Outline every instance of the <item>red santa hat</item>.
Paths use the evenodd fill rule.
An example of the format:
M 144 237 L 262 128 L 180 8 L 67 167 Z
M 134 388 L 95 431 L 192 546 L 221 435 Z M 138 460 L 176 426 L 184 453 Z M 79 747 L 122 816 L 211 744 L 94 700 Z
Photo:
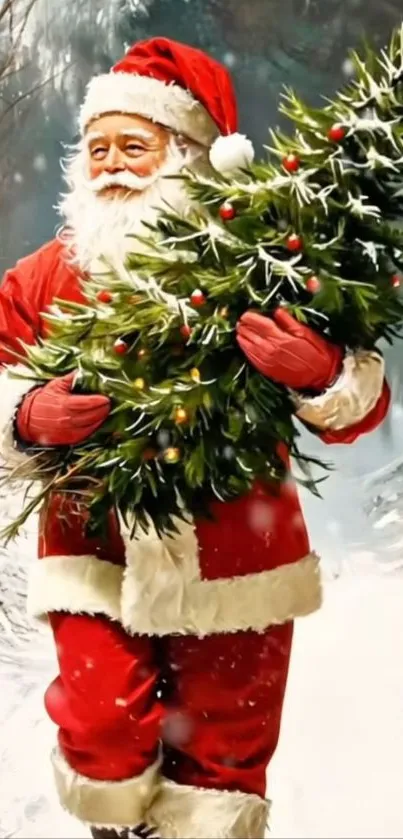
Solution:
M 254 153 L 251 141 L 237 132 L 238 120 L 236 96 L 230 74 L 225 67 L 202 51 L 167 38 L 157 37 L 135 44 L 109 73 L 94 77 L 89 83 L 80 115 L 80 126 L 83 133 L 92 120 L 104 114 L 117 112 L 141 116 L 161 124 L 176 133 L 182 134 L 210 149 L 210 161 L 215 169 L 224 174 L 247 166 L 253 161 Z

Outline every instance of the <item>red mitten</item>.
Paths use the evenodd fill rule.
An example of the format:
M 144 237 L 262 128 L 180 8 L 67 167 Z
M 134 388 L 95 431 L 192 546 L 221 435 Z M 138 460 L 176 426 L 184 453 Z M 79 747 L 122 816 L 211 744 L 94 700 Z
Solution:
M 334 381 L 341 369 L 343 356 L 341 348 L 329 342 L 310 328 L 300 323 L 284 309 L 279 308 L 274 312 L 273 319 L 251 312 L 244 313 L 237 325 L 237 341 L 250 362 L 261 374 L 290 388 L 302 390 L 322 391 Z
M 71 392 L 75 374 L 71 373 L 67 375 L 53 380 L 43 386 L 30 391 L 25 397 L 17 412 L 16 421 L 16 428 L 20 438 L 26 442 L 47 446 L 64 445 L 75 445 L 83 441 L 98 429 L 108 416 L 110 409 L 110 400 L 104 395 L 78 395 Z

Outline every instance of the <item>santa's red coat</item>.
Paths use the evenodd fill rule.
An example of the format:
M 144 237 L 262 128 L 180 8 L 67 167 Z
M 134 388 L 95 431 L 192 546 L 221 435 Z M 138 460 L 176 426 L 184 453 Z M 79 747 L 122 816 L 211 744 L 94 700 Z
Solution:
M 39 544 L 40 562 L 30 592 L 30 607 L 36 615 L 58 607 L 75 612 L 98 610 L 118 620 L 132 632 L 162 635 L 177 633 L 201 635 L 248 629 L 263 630 L 269 626 L 315 610 L 320 602 L 320 587 L 317 557 L 311 551 L 295 485 L 287 480 L 277 493 L 259 482 L 249 494 L 230 503 L 214 502 L 214 520 L 181 527 L 181 536 L 160 540 L 152 533 L 132 542 L 111 513 L 108 539 L 101 541 L 85 537 L 79 518 L 72 513 L 68 499 L 57 497 L 42 511 Z M 19 348 L 18 339 L 30 342 L 47 333 L 43 316 L 55 297 L 74 301 L 84 301 L 84 285 L 76 270 L 67 260 L 62 244 L 56 239 L 20 261 L 4 278 L 0 291 L 0 338 L 3 345 Z M 314 425 L 317 411 L 320 435 L 325 443 L 352 443 L 358 436 L 375 428 L 384 418 L 389 403 L 389 390 L 383 380 L 383 361 L 368 353 L 356 368 L 350 358 L 350 370 L 341 374 L 340 399 L 336 387 L 315 400 L 305 400 L 298 411 Z M 6 441 L 8 424 L 16 403 L 31 383 L 9 383 L 14 392 L 9 405 L 3 405 L 3 436 Z M 4 349 L 0 361 L 9 363 L 14 360 Z M 331 421 L 326 422 L 327 401 Z
M 320 604 L 319 560 L 311 550 L 295 487 L 289 480 L 275 494 L 269 486 L 257 483 L 249 494 L 230 503 L 214 503 L 214 520 L 182 525 L 176 537 L 159 539 L 154 530 L 134 541 L 111 510 L 107 537 L 102 541 L 86 538 L 83 519 L 67 496 L 54 496 L 40 514 L 39 560 L 32 569 L 28 601 L 32 614 L 50 617 L 61 673 L 47 689 L 45 701 L 50 718 L 59 726 L 58 746 L 52 758 L 60 801 L 69 812 L 88 823 L 121 827 L 143 822 L 156 826 L 160 837 L 196 836 L 263 837 L 266 825 L 265 772 L 277 744 L 291 645 L 293 617 L 314 611 Z M 7 365 L 15 360 L 10 351 L 47 334 L 43 314 L 56 297 L 82 302 L 85 288 L 58 241 L 53 241 L 9 270 L 0 289 L 1 394 L 0 405 L 1 452 L 7 460 L 30 466 L 29 453 L 15 447 L 13 417 L 31 382 L 13 378 Z M 349 443 L 380 423 L 386 412 L 390 394 L 383 380 L 383 361 L 377 353 L 348 354 L 338 380 L 324 393 L 310 400 L 295 396 L 297 414 L 318 431 L 325 443 Z

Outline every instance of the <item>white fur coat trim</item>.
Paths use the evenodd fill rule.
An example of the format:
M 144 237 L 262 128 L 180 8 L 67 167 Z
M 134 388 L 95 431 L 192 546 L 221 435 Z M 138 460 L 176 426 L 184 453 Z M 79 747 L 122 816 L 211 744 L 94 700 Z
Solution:
M 119 781 L 98 781 L 79 774 L 67 763 L 60 750 L 56 747 L 51 756 L 56 786 L 60 802 L 64 809 L 81 821 L 93 825 L 112 828 L 133 827 L 144 821 L 144 815 L 156 792 L 159 779 L 160 762 L 157 762 L 146 769 L 142 775 Z
M 193 786 L 181 785 L 162 779 L 159 791 L 146 816 L 146 823 L 154 826 L 161 839 L 181 839 L 186 836 L 195 839 L 261 839 L 265 836 L 269 812 L 269 803 L 256 795 L 236 791 L 232 792 L 198 788 Z
M 103 614 L 114 620 L 121 621 L 121 591 L 123 575 L 123 567 L 90 555 L 79 556 L 53 556 L 40 559 L 31 567 L 28 580 L 27 610 L 30 616 L 39 619 L 46 618 L 48 611 L 64 611 L 72 613 Z
M 13 425 L 16 412 L 25 395 L 38 383 L 32 378 L 32 372 L 25 366 L 18 364 L 3 368 L 0 374 L 0 454 L 3 458 L 7 466 L 11 469 L 24 463 L 28 466 L 30 458 L 25 452 L 18 450 L 15 439 Z
M 168 84 L 157 79 L 123 72 L 111 72 L 94 77 L 88 85 L 85 99 L 80 114 L 80 128 L 83 133 L 91 120 L 107 113 L 123 113 L 136 115 L 149 119 L 208 147 L 219 134 L 218 128 L 202 104 L 195 99 L 190 92 L 173 83 Z
M 122 623 L 132 633 L 162 636 L 172 634 L 196 635 L 200 637 L 212 634 L 252 630 L 263 631 L 272 624 L 281 624 L 295 617 L 306 615 L 318 609 L 321 603 L 321 586 L 318 556 L 312 553 L 298 561 L 277 567 L 272 570 L 224 579 L 205 580 L 201 578 L 196 537 L 193 525 L 180 522 L 178 526 L 180 533 L 174 537 L 164 537 L 160 540 L 152 530 L 136 539 L 130 539 L 129 531 L 121 523 L 121 529 L 126 551 L 126 566 L 122 589 Z
M 284 565 L 270 571 L 210 581 L 202 580 L 198 570 L 193 579 L 189 579 L 189 571 L 195 563 L 194 553 L 184 556 L 181 565 L 161 544 L 146 548 L 141 539 L 136 545 L 136 552 L 129 551 L 125 568 L 91 555 L 73 556 L 51 556 L 38 560 L 31 568 L 28 586 L 28 611 L 31 617 L 46 620 L 48 611 L 67 611 L 73 614 L 102 614 L 120 622 L 132 634 L 163 636 L 171 634 L 195 635 L 201 637 L 213 634 L 252 630 L 263 631 L 273 624 L 280 624 L 297 617 L 306 615 L 318 609 L 321 603 L 321 588 L 318 556 L 311 554 L 295 563 Z
M 322 430 L 328 429 L 336 431 L 348 428 L 364 419 L 376 405 L 382 393 L 385 368 L 384 361 L 381 355 L 376 352 L 370 352 L 362 350 L 347 355 L 344 361 L 342 372 L 334 384 L 323 393 L 312 398 L 306 398 L 293 391 L 293 397 L 296 407 L 296 414 L 303 421 Z

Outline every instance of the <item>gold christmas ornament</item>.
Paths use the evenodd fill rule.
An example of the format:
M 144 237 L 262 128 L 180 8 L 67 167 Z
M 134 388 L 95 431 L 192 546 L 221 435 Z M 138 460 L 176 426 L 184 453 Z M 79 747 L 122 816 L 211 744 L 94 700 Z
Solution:
M 169 447 L 164 451 L 163 456 L 164 461 L 169 464 L 175 464 L 179 462 L 180 458 L 180 449 L 173 447 Z
M 139 377 L 134 380 L 133 384 L 136 389 L 143 390 L 145 387 L 145 381 L 143 378 Z
M 198 370 L 199 369 L 195 367 L 191 369 L 190 374 L 191 379 L 196 383 L 199 383 L 201 378 L 200 371 Z
M 175 418 L 175 423 L 179 425 L 186 423 L 188 420 L 188 414 L 186 410 L 182 407 L 178 407 L 175 409 L 175 413 L 174 420 Z

